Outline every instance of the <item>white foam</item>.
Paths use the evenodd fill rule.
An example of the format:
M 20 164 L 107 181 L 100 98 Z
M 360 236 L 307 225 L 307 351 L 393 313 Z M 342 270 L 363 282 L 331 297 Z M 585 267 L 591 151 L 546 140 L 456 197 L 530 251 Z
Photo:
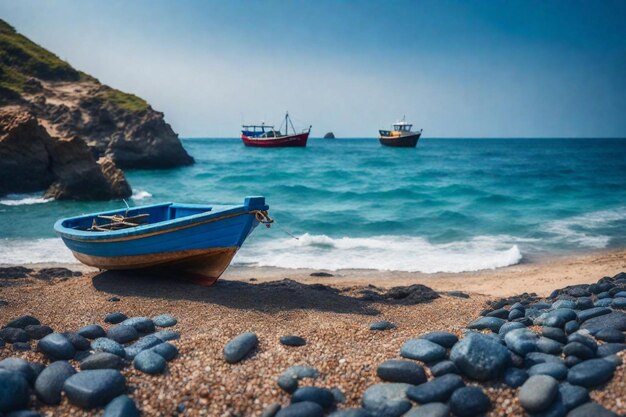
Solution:
M 619 221 L 626 220 L 626 207 L 621 207 L 616 209 L 597 211 L 550 222 L 546 226 L 546 231 L 554 235 L 554 240 L 574 244 L 581 247 L 600 249 L 607 247 L 612 237 L 602 234 L 599 229 L 605 228 L 614 222 Z
M 56 263 L 78 263 L 69 249 L 67 249 L 60 238 L 44 238 L 40 239 L 1 239 L 0 242 L 0 264 L 16 264 L 39 263 L 55 262 Z
M 143 199 L 152 197 L 152 194 L 146 191 L 142 190 L 134 190 L 132 196 L 130 197 L 134 200 L 141 200 Z
M 13 206 L 28 205 L 46 203 L 53 200 L 44 198 L 40 194 L 7 194 L 4 198 L 0 200 L 0 205 Z
M 314 235 L 305 234 L 296 239 L 279 239 L 263 242 L 257 241 L 244 246 L 235 259 L 235 264 L 288 268 L 302 268 L 336 270 L 343 269 L 368 269 L 432 273 L 443 272 L 463 272 L 497 268 L 517 264 L 523 258 L 517 244 L 511 243 L 517 239 L 507 236 L 480 236 L 470 240 L 443 244 L 434 244 L 420 237 L 394 236 L 379 236 L 364 238 L 345 237 L 336 239 L 323 235 Z

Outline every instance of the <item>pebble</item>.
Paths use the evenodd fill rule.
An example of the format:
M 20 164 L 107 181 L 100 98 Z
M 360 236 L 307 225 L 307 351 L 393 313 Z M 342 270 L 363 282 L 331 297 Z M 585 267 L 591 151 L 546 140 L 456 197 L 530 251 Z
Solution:
M 371 324 L 370 323 L 369 329 L 375 331 L 381 331 L 390 330 L 396 328 L 395 324 L 389 321 L 378 321 Z
M 108 338 L 122 344 L 128 343 L 136 340 L 139 338 L 139 334 L 135 328 L 135 327 L 129 325 L 119 324 L 108 329 L 107 334 L 107 338 Z
M 168 314 L 162 314 L 153 318 L 152 320 L 154 324 L 155 325 L 159 327 L 171 327 L 177 324 L 177 319 L 172 316 Z
M 6 328 L 0 329 L 0 339 L 8 343 L 29 342 L 30 338 L 27 332 L 20 328 L 12 328 L 8 327 Z
M 445 348 L 437 344 L 425 339 L 410 339 L 403 344 L 400 351 L 400 356 L 406 358 L 418 360 L 429 363 L 430 362 L 434 362 L 446 358 L 447 352 Z
M 129 318 L 126 315 L 120 312 L 114 312 L 106 315 L 104 319 L 105 322 L 111 324 L 118 324 Z
M 612 298 L 604 298 L 606 299 L 601 299 L 597 300 L 594 304 L 595 307 L 609 307 L 611 304 L 613 300 Z
M 507 368 L 511 361 L 510 351 L 508 349 L 492 338 L 479 333 L 469 333 L 451 349 L 450 358 L 464 375 L 477 380 L 487 380 L 496 378 L 502 372 Z
M 92 353 L 90 351 L 86 350 L 84 351 L 77 351 L 73 358 L 75 361 L 80 362 L 87 358 L 87 357 L 91 356 Z
M 407 391 L 412 385 L 401 383 L 382 383 L 370 386 L 363 394 L 362 401 L 362 406 L 372 414 L 378 417 L 396 417 L 401 416 L 409 410 L 412 405 L 407 396 Z
M 104 330 L 101 326 L 95 324 L 91 324 L 83 327 L 78 330 L 77 333 L 82 336 L 88 339 L 94 339 L 101 338 L 106 336 L 106 332 Z
M 297 347 L 306 345 L 306 340 L 303 338 L 298 336 L 292 335 L 288 335 L 280 337 L 279 341 L 282 345 L 289 346 Z
M 547 338 L 551 339 L 560 343 L 567 343 L 567 336 L 564 330 L 556 327 L 550 327 L 544 326 L 542 329 L 542 335 Z
M 173 344 L 165 342 L 155 346 L 150 349 L 151 350 L 164 358 L 168 362 L 175 358 L 178 354 L 178 349 Z
M 597 344 L 593 338 L 589 337 L 587 331 L 583 330 L 574 333 L 568 336 L 568 342 L 577 342 L 582 344 L 586 346 L 590 349 L 595 353 L 598 347 Z
M 578 322 L 583 323 L 592 318 L 601 316 L 607 314 L 611 313 L 611 309 L 606 307 L 598 306 L 600 307 L 595 307 L 578 313 Z
M 611 302 L 611 307 L 615 309 L 626 309 L 626 297 L 621 297 L 617 298 L 614 298 L 612 304 Z
M 29 325 L 24 328 L 30 339 L 39 340 L 49 334 L 53 333 L 53 329 L 51 327 L 43 325 Z
M 440 376 L 451 373 L 456 374 L 460 373 L 459 369 L 456 366 L 452 361 L 448 360 L 444 360 L 433 365 L 430 369 L 433 376 Z
M 75 332 L 64 332 L 60 333 L 69 340 L 76 350 L 82 351 L 89 350 L 91 346 L 91 342 L 86 338 Z
M 29 397 L 29 387 L 28 382 L 19 372 L 10 372 L 6 370 L 0 370 L 0 413 L 5 413 L 23 408 L 28 403 Z
M 559 391 L 561 400 L 568 411 L 576 407 L 589 401 L 590 399 L 588 391 L 583 387 L 577 385 L 573 385 L 566 382 L 559 384 Z
M 246 332 L 235 337 L 226 344 L 223 349 L 223 354 L 227 363 L 236 363 L 240 361 L 254 349 L 258 346 L 258 338 L 256 334 L 251 332 Z
M 587 388 L 591 388 L 602 384 L 610 380 L 613 376 L 616 365 L 613 363 L 604 359 L 591 359 L 582 362 L 570 368 L 568 375 L 568 382 L 575 385 L 579 385 Z
M 558 308 L 549 312 L 541 319 L 541 324 L 545 326 L 562 328 L 569 321 L 577 319 L 577 313 L 573 309 L 569 308 Z
M 106 369 L 122 369 L 124 364 L 122 359 L 120 356 L 107 352 L 95 352 L 95 353 L 86 358 L 80 362 L 80 370 Z
M 507 347 L 512 351 L 522 356 L 524 356 L 529 353 L 537 350 L 538 335 L 526 328 L 512 330 L 503 337 Z
M 504 381 L 506 385 L 512 388 L 516 388 L 522 385 L 529 377 L 528 373 L 525 370 L 517 368 L 508 368 L 505 372 L 504 377 Z
M 162 342 L 180 339 L 180 333 L 175 331 L 167 330 L 162 330 L 152 334 L 152 336 L 159 338 Z
M 153 333 L 155 330 L 155 323 L 150 319 L 146 317 L 132 317 L 125 320 L 120 324 L 134 327 L 138 332 L 146 334 L 149 333 Z
M 549 354 L 560 355 L 563 349 L 563 344 L 560 343 L 552 339 L 545 337 L 540 337 L 537 341 L 536 346 L 538 351 Z
M 470 417 L 482 415 L 490 408 L 491 404 L 490 400 L 481 388 L 473 386 L 471 387 L 463 387 L 456 390 L 452 395 L 449 402 L 450 408 L 455 415 L 459 417 Z
M 509 315 L 509 310 L 507 310 L 503 308 L 498 308 L 500 309 L 493 310 L 487 313 L 486 316 L 489 317 L 495 317 L 503 319 L 507 319 Z
M 351 408 L 349 409 L 343 409 L 337 410 L 328 415 L 330 417 L 373 417 L 369 412 L 362 408 Z M 408 416 L 408 414 L 404 414 L 404 417 Z
M 490 330 L 496 334 L 500 329 L 506 322 L 505 320 L 499 318 L 493 317 L 482 317 L 470 323 L 467 327 L 468 329 L 483 330 Z
M 33 325 L 41 325 L 40 321 L 36 318 L 30 315 L 24 315 L 10 321 L 6 324 L 5 328 L 14 328 L 25 329 L 26 326 Z
M 579 326 L 580 328 L 578 321 L 574 320 L 567 322 L 564 327 L 566 334 L 571 334 L 579 330 Z
M 317 369 L 307 366 L 299 365 L 295 365 L 286 369 L 279 377 L 277 381 L 280 388 L 289 393 L 294 392 L 298 387 L 298 381 L 304 378 L 317 378 L 319 375 Z
M 280 410 L 276 415 L 276 417 L 323 417 L 324 411 L 322 407 L 316 403 L 312 402 L 305 401 L 292 404 Z
M 112 340 L 105 337 L 101 337 L 94 340 L 91 344 L 91 348 L 95 351 L 101 351 L 111 353 L 123 358 L 127 355 L 126 354 L 124 347 L 118 343 Z
M 427 378 L 423 367 L 420 365 L 414 362 L 406 360 L 395 360 L 394 359 L 385 361 L 378 366 L 377 371 L 378 377 L 385 381 L 391 382 L 408 383 L 406 384 L 417 385 L 426 382 Z
M 563 349 L 563 353 L 567 356 L 572 355 L 584 360 L 593 358 L 595 355 L 594 351 L 587 346 L 581 343 L 577 342 L 569 342 Z
M 564 380 L 567 376 L 568 372 L 568 368 L 564 364 L 558 363 L 541 363 L 533 366 L 528 369 L 528 373 L 530 376 L 537 375 L 548 375 L 560 381 Z
M 0 370 L 4 370 L 10 372 L 15 372 L 19 373 L 26 379 L 29 384 L 33 384 L 36 378 L 36 374 L 31 364 L 22 358 L 11 357 L 0 361 Z
M 15 411 L 10 413 L 5 416 L 7 417 L 44 417 L 39 413 L 33 410 L 18 410 L 20 411 Z
M 339 388 L 335 387 L 330 390 L 333 395 L 335 403 L 339 404 L 344 403 L 345 403 L 346 399 L 345 394 Z
M 103 417 L 140 417 L 140 413 L 134 401 L 126 395 L 120 395 L 109 402 L 107 406 L 105 407 Z
M 605 328 L 611 328 L 616 329 L 622 331 L 626 331 L 626 313 L 619 311 L 613 311 L 613 312 L 587 320 L 581 326 L 581 328 L 586 329 L 592 334 L 594 334 L 601 330 Z
M 266 407 L 262 412 L 260 416 L 261 417 L 274 417 L 281 409 L 281 405 L 278 403 L 273 403 Z
M 37 349 L 48 357 L 54 360 L 68 360 L 73 358 L 76 351 L 74 347 L 66 337 L 59 333 L 51 333 L 43 338 L 38 342 Z
M 567 415 L 567 417 L 619 417 L 615 413 L 596 403 L 589 402 L 574 409 L 570 411 Z
M 66 380 L 64 384 L 64 390 L 68 398 L 71 403 L 87 409 L 106 405 L 114 398 L 124 393 L 126 389 L 125 378 L 118 370 L 104 369 L 82 371 L 73 375 Z
M 524 317 L 525 313 L 524 311 L 517 309 L 511 309 L 509 313 L 507 319 L 510 321 L 522 318 Z
M 163 343 L 163 340 L 153 335 L 148 335 L 141 338 L 137 341 L 131 345 L 125 348 L 125 354 L 127 359 L 132 359 L 138 354 L 143 351 Z
M 458 337 L 453 333 L 440 331 L 430 332 L 420 336 L 420 338 L 428 340 L 441 346 L 448 349 L 452 348 L 458 341 Z
M 626 349 L 626 344 L 622 343 L 606 343 L 598 347 L 597 356 L 604 357 L 616 354 L 621 351 Z
M 565 362 L 559 357 L 552 355 L 540 352 L 532 352 L 527 354 L 524 360 L 524 364 L 528 369 L 534 365 L 541 363 L 548 363 L 552 362 L 561 363 Z
M 594 336 L 596 339 L 611 343 L 624 343 L 626 337 L 623 332 L 613 328 L 604 328 L 595 333 Z
M 526 326 L 520 322 L 506 322 L 500 329 L 498 333 L 498 334 L 502 340 L 503 339 L 507 333 L 515 329 L 524 328 L 526 328 Z
M 17 343 L 13 343 L 12 347 L 14 351 L 19 352 L 30 351 L 31 349 L 31 347 L 30 342 L 15 342 Z
M 576 301 L 576 310 L 586 310 L 591 308 L 595 305 L 594 304 L 592 299 L 588 297 L 579 297 Z
M 565 359 L 565 365 L 569 368 L 576 365 L 581 362 L 583 360 L 575 356 L 571 355 L 572 356 L 567 356 Z
M 429 403 L 413 408 L 402 417 L 450 417 L 450 408 L 446 404 L 440 403 Z
M 454 391 L 461 387 L 465 386 L 463 379 L 458 375 L 452 374 L 449 374 L 437 377 L 426 383 L 416 386 L 411 386 L 407 391 L 407 396 L 418 403 L 423 404 L 433 402 L 446 402 L 450 397 Z
M 333 394 L 329 389 L 317 387 L 308 386 L 306 387 L 299 388 L 292 394 L 291 401 L 293 403 L 302 402 L 306 402 L 308 401 L 316 403 L 323 407 L 325 410 L 333 406 L 335 402 L 335 399 Z
M 37 378 L 34 386 L 36 395 L 39 400 L 47 404 L 59 404 L 61 400 L 61 394 L 64 382 L 71 376 L 75 374 L 76 372 L 72 366 L 66 361 L 58 361 L 52 363 L 41 372 Z
M 546 375 L 536 375 L 530 377 L 522 386 L 519 391 L 519 401 L 523 408 L 530 413 L 536 413 L 544 411 L 548 409 L 557 395 L 558 389 L 558 382 L 550 376 Z
M 166 360 L 160 355 L 152 350 L 144 350 L 135 356 L 133 360 L 133 366 L 138 370 L 148 374 L 158 374 L 163 372 L 166 366 Z

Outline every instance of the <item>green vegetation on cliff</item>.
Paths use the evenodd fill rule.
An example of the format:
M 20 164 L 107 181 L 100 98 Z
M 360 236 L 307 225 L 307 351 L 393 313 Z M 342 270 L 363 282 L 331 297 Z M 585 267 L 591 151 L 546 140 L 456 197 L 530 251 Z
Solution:
M 149 105 L 146 101 L 137 96 L 111 88 L 106 88 L 100 95 L 104 100 L 110 102 L 116 107 L 127 111 L 136 112 L 140 112 L 148 109 Z

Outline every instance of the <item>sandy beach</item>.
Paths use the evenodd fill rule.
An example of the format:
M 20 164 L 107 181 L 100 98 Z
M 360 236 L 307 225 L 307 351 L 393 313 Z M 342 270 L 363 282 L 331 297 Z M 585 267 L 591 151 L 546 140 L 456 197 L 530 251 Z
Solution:
M 529 292 L 545 296 L 555 289 L 575 284 L 596 282 L 599 278 L 626 270 L 626 257 L 623 251 L 555 259 L 535 264 L 524 264 L 497 270 L 472 273 L 427 275 L 365 271 L 342 271 L 331 277 L 310 277 L 311 271 L 298 271 L 232 268 L 213 287 L 201 287 L 181 281 L 132 276 L 109 272 L 99 273 L 80 267 L 84 274 L 78 277 L 43 280 L 32 277 L 2 280 L 0 298 L 8 303 L 0 307 L 1 323 L 24 314 L 31 314 L 56 330 L 75 330 L 92 322 L 104 326 L 103 317 L 118 310 L 129 316 L 153 316 L 167 312 L 179 320 L 173 330 L 181 332 L 181 339 L 174 342 L 181 354 L 169 364 L 165 375 L 148 376 L 128 366 L 124 371 L 131 394 L 144 416 L 178 415 L 193 416 L 257 416 L 271 403 L 289 404 L 289 395 L 277 386 L 276 380 L 285 369 L 296 364 L 314 366 L 321 373 L 317 379 L 304 379 L 300 384 L 340 389 L 347 399 L 339 408 L 358 406 L 365 388 L 380 381 L 376 374 L 378 364 L 387 359 L 399 358 L 399 349 L 407 339 L 435 330 L 450 331 L 460 336 L 464 327 L 479 316 L 489 300 Z M 370 284 L 383 290 L 396 286 L 423 284 L 439 292 L 440 298 L 409 304 L 386 301 L 366 301 L 361 297 Z M 626 413 L 626 366 L 618 368 L 612 381 L 600 390 L 592 391 L 591 397 L 616 413 Z M 245 331 L 254 331 L 260 339 L 259 348 L 251 358 L 234 365 L 225 363 L 221 349 L 231 338 Z M 523 416 L 516 391 L 501 384 L 488 384 L 486 391 L 494 406 L 488 416 Z M 96 416 L 98 411 L 86 411 L 71 405 L 65 397 L 60 407 L 38 405 L 39 411 L 51 416 Z M 39 362 L 48 362 L 39 352 L 13 352 L 8 345 L 0 353 L 0 359 L 16 356 Z M 307 340 L 306 346 L 295 348 L 280 345 L 279 337 L 288 334 L 300 335 Z M 369 331 L 368 324 L 385 319 L 396 324 L 397 329 L 381 332 Z M 446 295 L 445 291 L 464 291 L 470 298 Z

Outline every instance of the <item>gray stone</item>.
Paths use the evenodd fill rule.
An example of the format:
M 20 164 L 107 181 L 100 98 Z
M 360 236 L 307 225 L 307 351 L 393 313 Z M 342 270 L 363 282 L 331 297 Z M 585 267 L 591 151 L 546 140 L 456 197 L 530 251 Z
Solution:
M 31 347 L 30 342 L 15 342 L 17 343 L 13 343 L 12 347 L 14 351 L 19 352 L 30 351 L 31 349 Z
M 594 307 L 609 307 L 611 304 L 613 300 L 612 298 L 603 298 L 605 299 L 601 299 L 597 300 L 594 304 Z
M 163 342 L 180 339 L 180 333 L 175 331 L 167 330 L 162 330 L 152 334 L 152 336 L 154 336 L 158 338 Z
M 10 357 L 0 361 L 0 370 L 4 370 L 10 372 L 15 372 L 19 373 L 27 380 L 29 384 L 34 384 L 36 377 L 36 373 L 27 361 L 21 358 Z
M 517 309 L 511 309 L 508 315 L 508 320 L 510 321 L 515 320 L 521 318 L 525 316 L 525 312 L 521 310 Z
M 458 341 L 458 337 L 453 333 L 441 331 L 435 332 L 430 332 L 420 336 L 420 338 L 428 340 L 441 346 L 448 349 L 452 348 Z
M 345 408 L 343 409 L 337 410 L 331 413 L 328 417 L 373 417 L 368 411 L 362 408 Z M 404 417 L 405 417 L 409 414 L 405 414 Z
M 145 350 L 136 355 L 133 361 L 133 366 L 138 370 L 148 374 L 155 374 L 162 373 L 166 366 L 166 360 L 162 356 L 150 349 L 149 350 Z
M 618 415 L 598 404 L 593 402 L 589 402 L 570 411 L 567 415 L 567 417 L 618 417 Z
M 551 354 L 560 355 L 563 349 L 563 344 L 560 343 L 552 339 L 545 337 L 540 337 L 537 342 L 536 346 L 538 351 L 545 353 Z
M 396 328 L 395 324 L 389 321 L 383 320 L 385 321 L 378 321 L 370 324 L 369 329 L 375 331 L 381 331 L 390 330 Z
M 568 411 L 591 400 L 589 394 L 586 388 L 577 385 L 573 385 L 566 382 L 559 384 L 559 391 L 561 400 Z
M 35 384 L 35 392 L 39 400 L 47 404 L 59 404 L 61 400 L 61 395 L 64 383 L 68 378 L 76 373 L 73 367 L 66 361 L 56 361 L 45 368 L 37 378 Z
M 131 345 L 125 348 L 125 352 L 126 358 L 130 360 L 135 358 L 134 357 L 138 354 L 143 351 L 163 343 L 163 340 L 152 334 L 143 337 Z
M 405 383 L 413 385 L 421 384 L 427 380 L 426 374 L 423 367 L 414 362 L 405 360 L 392 360 L 394 359 L 385 361 L 378 366 L 377 370 L 377 374 L 383 381 Z
M 450 408 L 446 404 L 440 403 L 429 403 L 413 408 L 402 417 L 450 417 Z
M 492 406 L 490 401 L 481 388 L 473 386 L 474 387 L 463 387 L 456 390 L 452 395 L 449 400 L 450 408 L 455 415 L 461 417 L 472 417 L 482 415 Z
M 33 325 L 41 325 L 40 321 L 36 318 L 30 315 L 24 315 L 19 317 L 8 322 L 5 327 L 8 328 L 16 328 L 25 329 L 26 326 Z
M 8 343 L 12 343 L 29 342 L 30 338 L 27 332 L 20 328 L 12 328 L 8 327 L 6 328 L 0 329 L 0 339 Z
M 526 327 L 523 323 L 517 322 L 508 322 L 501 326 L 501 327 L 498 333 L 501 339 L 504 339 L 505 335 L 509 332 L 513 330 L 522 328 L 526 328 Z
M 577 320 L 573 320 L 568 322 L 567 322 L 564 327 L 565 333 L 569 335 L 579 330 L 580 325 L 579 324 Z
M 505 343 L 510 350 L 522 356 L 524 356 L 529 353 L 537 350 L 537 346 L 538 336 L 530 330 L 524 328 L 522 329 L 515 329 L 507 333 L 504 338 Z
M 62 335 L 67 338 L 76 350 L 83 351 L 89 350 L 91 346 L 91 342 L 86 338 L 75 332 L 63 332 Z
M 24 328 L 30 339 L 39 340 L 49 334 L 53 333 L 53 329 L 51 327 L 43 325 L 29 325 Z
M 411 403 L 407 397 L 407 391 L 412 385 L 401 383 L 382 383 L 370 386 L 364 393 L 362 399 L 362 404 L 365 409 L 375 416 L 384 417 L 396 417 L 401 416 L 411 408 Z
M 460 372 L 459 370 L 453 362 L 449 360 L 445 360 L 435 364 L 431 366 L 431 372 L 435 377 L 440 376 L 451 373 L 455 374 L 459 374 Z
M 299 365 L 295 365 L 286 369 L 279 377 L 277 381 L 280 388 L 289 393 L 293 393 L 298 387 L 298 383 L 300 379 L 307 378 L 317 378 L 319 375 L 318 371 L 312 367 Z
M 10 413 L 5 416 L 7 417 L 43 417 L 43 415 L 33 410 L 18 410 L 20 411 L 15 411 Z
M 120 356 L 107 352 L 95 352 L 95 353 L 86 358 L 80 362 L 80 366 L 81 370 L 106 369 L 119 369 L 123 368 L 124 364 L 122 359 Z
M 611 309 L 604 307 L 595 307 L 578 313 L 578 322 L 583 323 L 592 318 L 601 316 L 607 314 L 611 313 Z
M 543 326 L 556 327 L 563 328 L 565 324 L 569 321 L 577 319 L 577 314 L 573 309 L 567 308 L 560 308 L 548 312 L 544 315 L 539 317 L 540 322 Z
M 119 324 L 110 328 L 107 332 L 107 338 L 115 341 L 121 344 L 125 344 L 134 341 L 138 339 L 139 335 L 135 327 L 129 325 Z
M 101 326 L 95 324 L 91 324 L 83 327 L 78 330 L 77 333 L 82 336 L 88 339 L 94 339 L 101 338 L 106 336 L 106 332 L 104 330 Z
M 425 339 L 410 339 L 403 344 L 400 351 L 400 356 L 411 359 L 419 360 L 427 363 L 437 361 L 446 358 L 447 352 L 445 348 L 437 344 Z
M 293 403 L 310 401 L 319 404 L 323 409 L 328 409 L 334 405 L 335 401 L 333 393 L 329 389 L 309 386 L 305 387 L 299 388 L 292 394 L 291 401 Z
M 236 363 L 240 361 L 254 349 L 258 346 L 258 339 L 256 334 L 251 332 L 247 332 L 239 335 L 231 340 L 224 346 L 223 353 L 226 362 L 231 363 Z
M 124 393 L 126 389 L 125 378 L 119 371 L 110 369 L 101 369 L 82 371 L 73 375 L 66 380 L 64 384 L 64 390 L 68 398 L 71 403 L 87 409 L 103 406 L 107 404 L 114 398 Z
M 528 373 L 525 370 L 517 368 L 508 368 L 505 372 L 504 377 L 504 381 L 506 385 L 512 388 L 516 388 L 522 385 L 529 377 Z
M 626 344 L 622 343 L 606 343 L 598 347 L 597 356 L 603 358 L 607 356 L 614 355 L 626 349 Z
M 528 354 L 524 359 L 524 363 L 527 368 L 529 368 L 536 364 L 543 363 L 564 363 L 564 361 L 559 357 L 552 355 L 540 352 L 532 352 Z
M 421 404 L 424 404 L 434 402 L 446 402 L 455 390 L 465 386 L 463 380 L 459 375 L 451 374 L 447 374 L 440 377 L 435 378 L 430 381 L 417 386 L 412 386 L 407 389 L 407 396 L 411 399 Z
M 469 333 L 451 349 L 450 358 L 461 372 L 471 378 L 482 381 L 496 378 L 501 373 L 506 369 L 511 362 L 511 356 L 509 350 L 494 339 L 479 333 Z
M 609 381 L 613 376 L 616 365 L 613 363 L 604 359 L 591 359 L 580 363 L 570 368 L 568 375 L 568 382 L 575 385 L 579 385 L 587 388 L 591 388 L 602 384 Z
M 543 363 L 535 365 L 528 369 L 528 373 L 530 376 L 537 375 L 548 375 L 560 381 L 566 379 L 568 371 L 567 367 L 563 364 L 557 363 Z
M 345 395 L 341 390 L 341 389 L 335 387 L 330 390 L 333 395 L 335 403 L 339 404 L 341 403 L 345 403 L 346 399 Z
M 105 337 L 101 337 L 94 340 L 91 344 L 91 348 L 95 351 L 101 351 L 111 353 L 123 358 L 126 356 L 125 350 L 123 346 L 116 342 L 112 340 Z
M 171 327 L 177 324 L 177 319 L 172 316 L 168 314 L 162 314 L 153 318 L 152 320 L 155 325 L 159 327 Z
M 132 317 L 123 321 L 121 324 L 131 326 L 135 328 L 138 332 L 143 334 L 152 333 L 155 331 L 155 323 L 150 319 L 146 317 Z
M 303 338 L 298 336 L 292 335 L 288 335 L 280 337 L 279 342 L 283 345 L 287 346 L 298 347 L 306 345 L 306 340 Z
M 582 344 L 586 346 L 590 349 L 595 353 L 598 348 L 596 341 L 591 337 L 589 337 L 589 333 L 585 330 L 580 330 L 568 336 L 568 342 L 577 342 Z
M 168 362 L 175 358 L 178 354 L 178 350 L 175 346 L 170 343 L 162 343 L 149 349 L 163 357 Z
M 531 377 L 521 386 L 519 393 L 519 401 L 523 408 L 530 413 L 537 413 L 547 410 L 555 399 L 558 391 L 558 382 L 553 378 L 547 375 L 536 375 Z
M 611 328 L 616 329 L 622 331 L 626 331 L 626 313 L 619 311 L 614 311 L 612 312 L 601 316 L 595 317 L 586 321 L 582 324 L 581 328 L 589 330 L 592 335 L 605 328 Z
M 621 297 L 617 298 L 614 298 L 612 304 L 611 302 L 611 307 L 615 309 L 626 309 L 626 297 Z
M 274 417 L 281 409 L 281 405 L 278 403 L 273 403 L 266 407 L 262 412 L 260 416 L 261 417 Z
M 134 401 L 126 395 L 120 395 L 109 402 L 107 406 L 105 407 L 103 417 L 140 417 L 140 413 Z
M 569 342 L 563 349 L 563 353 L 567 356 L 573 355 L 580 358 L 584 360 L 594 358 L 595 354 L 592 349 L 585 345 L 581 343 L 577 342 Z
M 23 408 L 28 403 L 29 397 L 29 387 L 28 382 L 20 372 L 12 372 L 0 369 L 0 413 L 5 413 Z
M 602 329 L 595 333 L 594 337 L 599 340 L 610 343 L 624 343 L 626 337 L 623 332 L 613 328 L 606 328 Z
M 106 323 L 113 324 L 118 324 L 129 318 L 126 315 L 120 312 L 115 312 L 106 315 L 104 320 Z
M 467 327 L 468 329 L 483 330 L 490 330 L 495 333 L 499 333 L 498 332 L 502 326 L 506 321 L 502 319 L 494 317 L 482 317 L 470 323 Z
M 553 340 L 563 344 L 563 343 L 567 343 L 567 337 L 566 333 L 562 329 L 555 327 L 545 327 L 545 325 L 542 329 L 542 335 Z
M 305 401 L 292 404 L 280 410 L 276 415 L 276 417 L 322 417 L 324 413 L 323 408 L 319 404 L 312 402 Z
M 68 360 L 73 358 L 76 350 L 69 340 L 66 337 L 59 333 L 51 333 L 43 338 L 38 342 L 37 349 L 48 357 L 54 360 Z

